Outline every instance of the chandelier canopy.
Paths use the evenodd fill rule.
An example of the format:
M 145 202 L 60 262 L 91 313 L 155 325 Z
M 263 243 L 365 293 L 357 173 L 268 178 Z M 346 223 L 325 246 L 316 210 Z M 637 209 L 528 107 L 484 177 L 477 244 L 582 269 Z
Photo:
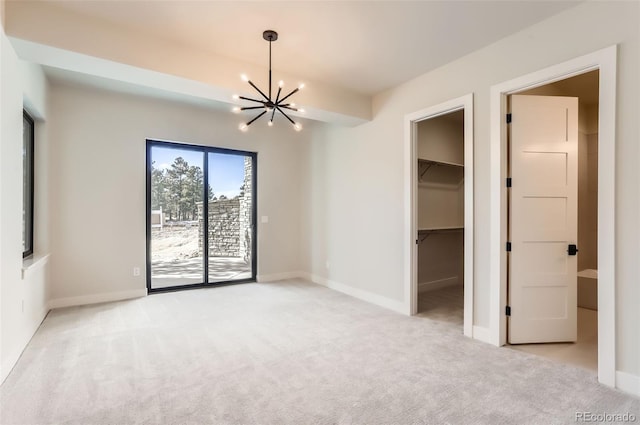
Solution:
M 296 104 L 289 101 L 290 97 L 304 87 L 304 83 L 300 85 L 287 94 L 281 97 L 284 82 L 280 80 L 275 98 L 272 97 L 272 80 L 271 57 L 271 44 L 278 39 L 278 33 L 272 30 L 267 30 L 263 32 L 263 38 L 269 42 L 269 80 L 268 95 L 257 87 L 244 73 L 241 78 L 257 91 L 260 96 L 258 99 L 237 95 L 233 96 L 234 100 L 242 100 L 252 102 L 250 106 L 234 107 L 232 111 L 237 112 L 252 110 L 261 112 L 248 121 L 241 123 L 239 127 L 240 131 L 247 131 L 249 126 L 254 122 L 266 114 L 270 114 L 268 123 L 269 127 L 273 125 L 273 121 L 277 112 L 283 115 L 293 126 L 296 131 L 300 131 L 302 127 L 300 123 L 294 121 L 285 111 L 286 110 L 304 113 L 304 110 L 296 107 Z

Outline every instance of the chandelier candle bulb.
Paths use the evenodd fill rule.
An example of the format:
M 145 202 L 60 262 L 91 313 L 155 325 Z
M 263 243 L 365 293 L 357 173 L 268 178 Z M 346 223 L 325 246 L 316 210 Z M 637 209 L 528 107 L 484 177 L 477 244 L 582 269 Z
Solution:
M 282 80 L 280 80 L 278 86 L 279 84 L 279 88 L 283 88 L 284 86 L 284 81 Z
M 242 81 L 247 82 L 249 81 L 249 79 L 247 75 L 245 74 L 241 74 L 241 76 L 240 76 L 242 80 Z
M 241 123 L 239 126 L 239 130 L 245 132 L 248 130 L 248 125 L 245 123 Z
M 237 113 L 239 113 L 241 110 L 241 108 L 236 106 L 237 107 L 233 107 L 232 109 L 232 112 Z

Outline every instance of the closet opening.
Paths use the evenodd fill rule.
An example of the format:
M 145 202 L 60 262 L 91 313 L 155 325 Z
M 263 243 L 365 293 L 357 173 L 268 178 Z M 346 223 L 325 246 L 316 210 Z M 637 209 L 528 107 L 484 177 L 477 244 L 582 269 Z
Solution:
M 522 240 L 520 254 L 515 247 L 508 253 L 507 296 L 512 315 L 507 322 L 508 341 L 511 348 L 578 366 L 597 373 L 598 369 L 598 122 L 599 100 L 599 70 L 586 73 L 507 96 L 507 108 L 512 113 L 516 95 L 521 100 L 539 102 L 573 99 L 576 104 L 576 151 L 570 149 L 567 154 L 567 167 L 551 158 L 559 152 L 532 153 L 528 146 L 518 147 L 517 134 L 512 126 L 507 133 L 508 155 L 507 173 L 513 177 L 520 171 L 513 168 L 530 169 L 535 161 L 546 175 L 535 179 L 541 184 L 558 184 L 556 176 L 568 176 L 566 182 L 568 205 L 574 204 L 573 208 L 568 207 L 562 221 L 568 225 L 564 230 L 568 243 L 576 244 L 576 252 L 568 254 L 566 246 L 557 243 L 560 238 L 542 242 L 532 230 L 536 221 L 527 219 L 513 207 L 516 202 L 524 202 L 511 195 L 516 185 L 528 185 L 533 192 L 537 189 L 514 178 L 508 197 L 508 239 Z M 566 283 L 566 306 L 560 303 L 560 296 L 543 297 L 540 309 L 531 302 L 532 288 L 559 288 L 558 276 Z M 536 320 L 522 328 L 519 323 L 514 327 L 514 304 L 518 304 L 519 284 L 529 296 L 524 301 L 531 317 L 536 316 Z M 557 331 L 564 326 L 561 317 L 555 317 L 549 306 L 556 303 L 570 320 L 570 332 L 560 335 Z M 553 218 L 552 206 L 548 202 L 548 207 L 533 215 L 541 217 L 546 214 L 544 232 L 549 232 Z M 529 273 L 521 273 L 531 266 L 546 273 L 535 278 Z M 548 129 L 553 125 L 542 120 L 543 113 L 536 113 L 536 120 L 540 120 L 539 125 Z M 527 234 L 520 238 L 513 230 L 525 225 Z M 547 245 L 546 249 L 529 250 L 526 246 L 538 246 Z M 542 139 L 536 138 L 530 142 L 540 146 Z M 546 330 L 544 322 L 550 320 L 553 326 Z M 514 111 L 511 126 L 519 118 Z M 518 283 L 527 274 L 527 281 Z M 573 167 L 571 157 L 575 155 Z M 529 211 L 533 205 L 529 202 Z
M 418 185 L 417 197 L 418 241 L 418 259 L 417 263 L 418 287 L 418 315 L 463 327 L 464 297 L 464 122 L 464 110 L 458 110 L 419 122 L 417 127 Z
M 470 94 L 406 116 L 410 170 L 408 175 L 410 226 L 408 245 L 410 252 L 408 268 L 407 305 L 410 314 L 443 322 L 470 337 L 474 337 L 473 318 L 473 206 L 473 95 Z

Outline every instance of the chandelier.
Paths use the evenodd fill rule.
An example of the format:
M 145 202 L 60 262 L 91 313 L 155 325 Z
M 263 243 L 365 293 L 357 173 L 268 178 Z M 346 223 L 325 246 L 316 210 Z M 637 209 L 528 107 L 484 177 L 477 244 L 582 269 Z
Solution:
M 296 104 L 289 102 L 289 98 L 303 88 L 305 84 L 301 84 L 289 93 L 281 97 L 284 82 L 279 80 L 278 89 L 275 98 L 272 97 L 272 81 L 271 58 L 271 44 L 278 39 L 278 33 L 272 30 L 267 30 L 263 32 L 263 38 L 269 42 L 269 79 L 268 96 L 253 83 L 244 73 L 241 78 L 257 91 L 261 97 L 257 99 L 238 95 L 233 96 L 234 100 L 242 100 L 252 102 L 251 106 L 234 107 L 233 111 L 238 113 L 242 111 L 262 111 L 250 120 L 239 125 L 240 131 L 247 131 L 249 126 L 264 115 L 269 114 L 268 126 L 272 126 L 277 111 L 284 116 L 293 126 L 296 131 L 300 131 L 302 128 L 301 124 L 294 121 L 284 110 L 304 113 L 304 109 L 296 108 Z

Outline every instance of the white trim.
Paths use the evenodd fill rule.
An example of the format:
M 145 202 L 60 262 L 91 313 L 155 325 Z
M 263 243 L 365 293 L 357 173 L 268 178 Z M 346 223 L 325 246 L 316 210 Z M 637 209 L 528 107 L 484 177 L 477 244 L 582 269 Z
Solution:
M 45 319 L 50 309 L 44 308 L 38 315 L 39 318 L 36 325 L 31 328 L 27 333 L 30 337 L 9 354 L 0 365 L 0 385 L 4 382 L 11 372 L 19 360 L 22 354 L 29 344 L 42 323 Z
M 404 154 L 405 161 L 404 185 L 405 191 L 404 202 L 405 220 L 404 233 L 405 237 L 404 250 L 404 283 L 405 296 L 404 307 L 405 314 L 414 315 L 417 311 L 417 295 L 418 291 L 417 274 L 417 247 L 415 241 L 417 233 L 417 219 L 416 215 L 417 195 L 417 150 L 416 130 L 418 122 L 459 110 L 464 110 L 464 202 L 465 207 L 464 228 L 464 335 L 472 337 L 473 331 L 474 251 L 474 189 L 473 118 L 473 94 L 471 93 L 410 114 L 405 115 Z
M 492 86 L 490 97 L 490 244 L 490 268 L 489 272 L 490 292 L 490 324 L 492 344 L 499 346 L 506 344 L 506 317 L 503 312 L 506 304 L 506 253 L 504 248 L 506 241 L 506 189 L 504 183 L 506 164 L 506 125 L 503 117 L 506 110 L 506 96 L 512 94 L 598 69 L 599 79 L 598 216 L 598 271 L 599 275 L 598 298 L 598 381 L 609 386 L 615 386 L 616 333 L 615 320 L 615 127 L 616 105 L 616 67 L 617 47 L 615 45 L 584 56 Z
M 402 314 L 406 314 L 404 302 L 394 300 L 389 298 L 347 285 L 322 277 L 308 273 L 302 273 L 301 277 L 312 282 L 351 296 L 393 311 Z
M 631 374 L 624 372 L 620 371 L 616 371 L 616 385 L 618 389 L 636 396 L 640 397 L 640 376 Z
M 259 283 L 263 283 L 283 280 L 297 278 L 301 277 L 304 273 L 297 271 L 299 272 L 287 272 L 277 273 L 265 275 L 260 275 L 256 276 L 256 281 Z
M 147 288 L 143 289 L 139 289 L 126 291 L 113 292 L 80 296 L 63 298 L 51 299 L 48 304 L 50 309 L 84 305 L 124 300 L 143 297 L 147 296 Z
M 42 255 L 35 255 L 29 258 L 23 259 L 21 273 L 21 277 L 23 281 L 25 278 L 36 270 L 45 266 L 49 262 L 50 254 L 44 254 Z
M 490 344 L 492 343 L 491 338 L 491 331 L 489 328 L 485 327 L 477 326 L 473 326 L 473 339 L 474 339 Z
M 1 370 L 0 379 L 0 384 L 4 383 L 4 382 L 11 372 L 17 363 L 24 350 L 27 346 L 29 342 L 20 348 L 15 350 L 7 356 L 0 366 L 0 372 Z

